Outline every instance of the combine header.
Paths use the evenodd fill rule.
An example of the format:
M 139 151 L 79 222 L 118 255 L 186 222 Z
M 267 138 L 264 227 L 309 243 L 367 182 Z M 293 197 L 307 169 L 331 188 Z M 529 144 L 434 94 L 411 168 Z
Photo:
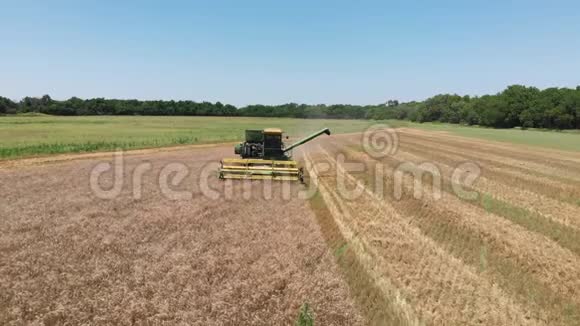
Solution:
M 239 154 L 241 158 L 229 158 L 221 160 L 221 166 L 219 172 L 219 179 L 245 179 L 262 180 L 266 179 L 275 180 L 303 181 L 303 169 L 298 167 L 297 162 L 291 159 L 291 150 L 323 134 L 330 135 L 330 130 L 326 128 L 307 137 L 285 148 L 282 138 L 283 133 L 281 129 L 270 128 L 262 130 L 245 130 L 246 141 L 235 146 L 235 154 Z

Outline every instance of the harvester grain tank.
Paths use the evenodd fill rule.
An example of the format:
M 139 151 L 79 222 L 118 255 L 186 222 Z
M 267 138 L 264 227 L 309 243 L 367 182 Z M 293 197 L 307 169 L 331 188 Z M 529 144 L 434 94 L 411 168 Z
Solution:
M 291 150 L 323 134 L 330 135 L 330 130 L 325 128 L 286 147 L 282 140 L 283 133 L 282 129 L 272 128 L 261 130 L 246 130 L 245 135 L 245 141 L 235 146 L 234 152 L 242 158 L 226 158 L 221 161 L 221 166 L 218 172 L 220 179 L 246 179 L 261 180 L 265 179 L 276 180 L 303 181 L 303 169 L 299 167 L 296 161 L 292 160 Z

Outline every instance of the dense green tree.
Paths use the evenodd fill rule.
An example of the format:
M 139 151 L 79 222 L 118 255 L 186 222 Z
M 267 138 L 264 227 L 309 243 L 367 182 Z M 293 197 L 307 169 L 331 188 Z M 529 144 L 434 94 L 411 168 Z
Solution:
M 475 110 L 474 106 L 475 102 L 479 99 L 476 98 L 475 99 L 467 101 L 462 101 L 463 105 L 459 108 L 460 122 L 461 123 L 469 125 L 477 125 L 480 123 L 480 119 L 479 115 Z
M 504 128 L 506 121 L 506 105 L 502 98 L 498 96 L 485 95 L 475 101 L 473 106 L 474 110 L 478 113 L 479 117 L 479 124 L 484 126 L 500 128 Z
M 460 96 L 456 95 L 444 94 L 440 94 L 442 95 L 437 95 L 424 101 L 424 105 L 419 109 L 418 116 L 418 122 L 429 122 L 433 121 L 452 122 L 447 119 L 458 120 L 458 112 L 454 111 L 458 109 L 453 103 L 463 100 Z
M 520 115 L 525 111 L 532 107 L 537 100 L 540 91 L 534 87 L 528 87 L 520 85 L 512 85 L 498 95 L 503 101 L 501 111 L 505 114 L 503 123 L 502 121 L 502 126 L 509 127 L 521 126 Z
M 0 114 L 4 114 L 9 113 L 7 114 L 15 113 L 17 108 L 17 104 L 12 101 L 11 99 L 3 97 L 0 96 Z

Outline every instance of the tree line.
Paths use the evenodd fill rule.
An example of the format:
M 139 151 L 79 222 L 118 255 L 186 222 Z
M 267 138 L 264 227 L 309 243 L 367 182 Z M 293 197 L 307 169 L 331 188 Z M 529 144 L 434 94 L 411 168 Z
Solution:
M 381 104 L 364 106 L 343 104 L 327 105 L 312 105 L 291 103 L 280 105 L 251 105 L 239 108 L 229 104 L 187 101 L 154 101 L 124 100 L 97 98 L 84 100 L 75 97 L 62 101 L 55 101 L 47 95 L 40 97 L 26 97 L 17 103 L 5 97 L 0 97 L 0 114 L 35 112 L 56 115 L 82 116 L 87 115 L 154 115 L 188 116 L 237 116 L 305 118 L 362 119 L 373 119 L 378 120 L 391 119 L 408 120 L 418 122 L 442 122 L 500 128 L 520 127 L 525 128 L 580 129 L 580 85 L 576 89 L 566 88 L 549 88 L 542 90 L 535 87 L 512 85 L 499 93 L 477 97 L 463 96 L 455 94 L 439 94 L 423 101 L 401 102 L 393 99 Z

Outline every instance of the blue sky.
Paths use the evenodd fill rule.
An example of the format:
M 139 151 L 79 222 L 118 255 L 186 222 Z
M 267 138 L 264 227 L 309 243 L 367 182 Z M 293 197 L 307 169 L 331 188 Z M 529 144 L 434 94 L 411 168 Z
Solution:
M 0 95 L 16 99 L 29 95 L 34 96 L 49 94 L 55 99 L 100 97 L 115 98 L 208 100 L 241 105 L 253 103 L 275 104 L 288 102 L 374 104 L 390 99 L 419 100 L 443 92 L 475 95 L 498 92 L 509 84 L 521 83 L 542 88 L 553 86 L 574 87 L 580 83 L 580 3 L 573 1 L 307 1 L 104 1 L 0 1 Z

